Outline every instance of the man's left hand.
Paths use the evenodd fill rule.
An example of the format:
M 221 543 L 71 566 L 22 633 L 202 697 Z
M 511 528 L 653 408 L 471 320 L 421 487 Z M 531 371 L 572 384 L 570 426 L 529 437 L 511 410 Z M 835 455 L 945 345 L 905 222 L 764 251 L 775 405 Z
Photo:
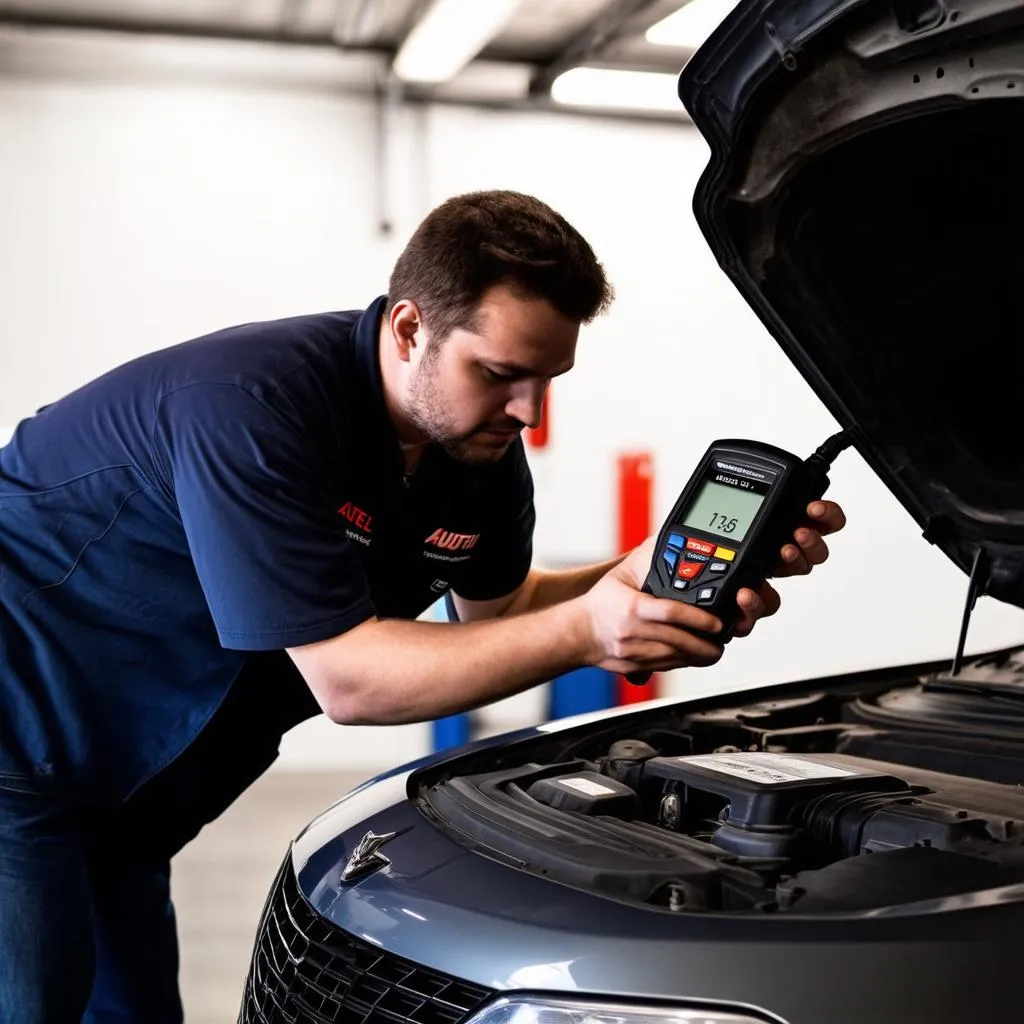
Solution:
M 821 500 L 810 504 L 807 510 L 808 522 L 795 530 L 792 543 L 788 543 L 781 549 L 779 562 L 772 572 L 771 576 L 778 577 L 808 574 L 814 566 L 822 563 L 829 557 L 829 549 L 823 538 L 840 530 L 846 525 L 846 518 L 840 506 L 834 502 Z M 743 614 L 734 631 L 734 636 L 741 637 L 750 633 L 758 619 L 775 614 L 780 607 L 781 599 L 773 587 L 767 581 L 758 590 L 742 589 L 737 596 L 737 601 Z

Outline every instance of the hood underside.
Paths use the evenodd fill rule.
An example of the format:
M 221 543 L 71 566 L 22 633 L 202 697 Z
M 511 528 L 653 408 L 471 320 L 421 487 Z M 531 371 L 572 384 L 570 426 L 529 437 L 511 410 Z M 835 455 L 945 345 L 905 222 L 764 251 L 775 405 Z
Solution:
M 744 0 L 684 69 L 679 94 L 713 153 L 693 200 L 696 216 L 719 262 L 875 470 L 926 532 L 966 572 L 980 550 L 984 591 L 1024 606 L 1024 450 L 1020 428 L 1024 322 L 1024 189 L 1015 149 L 1024 127 L 1024 2 L 1020 0 L 860 0 L 778 0 L 766 3 Z

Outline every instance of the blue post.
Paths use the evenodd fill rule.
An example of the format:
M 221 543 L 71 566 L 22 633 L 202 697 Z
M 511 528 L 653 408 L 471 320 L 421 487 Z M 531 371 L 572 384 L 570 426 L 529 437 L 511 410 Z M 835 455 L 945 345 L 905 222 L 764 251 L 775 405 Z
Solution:
M 469 714 L 462 713 L 436 720 L 432 723 L 433 743 L 433 752 L 438 752 L 465 744 L 470 741 L 471 725 Z
M 615 706 L 616 688 L 616 678 L 613 673 L 594 667 L 578 669 L 556 678 L 550 683 L 550 719 L 557 719 Z
M 470 741 L 472 730 L 471 716 L 467 713 L 462 713 L 435 720 L 432 724 L 432 743 L 434 753 L 460 746 Z M 425 612 L 423 617 L 436 621 L 454 621 L 456 617 L 454 607 L 448 600 L 441 599 Z

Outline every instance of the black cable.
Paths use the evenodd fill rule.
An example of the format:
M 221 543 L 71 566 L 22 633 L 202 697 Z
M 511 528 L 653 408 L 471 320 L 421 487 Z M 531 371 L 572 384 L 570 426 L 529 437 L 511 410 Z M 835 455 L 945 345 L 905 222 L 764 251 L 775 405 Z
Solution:
M 827 439 L 806 461 L 809 465 L 814 465 L 827 472 L 835 458 L 844 450 L 850 447 L 852 443 L 852 439 L 847 431 L 843 430 L 838 432 Z

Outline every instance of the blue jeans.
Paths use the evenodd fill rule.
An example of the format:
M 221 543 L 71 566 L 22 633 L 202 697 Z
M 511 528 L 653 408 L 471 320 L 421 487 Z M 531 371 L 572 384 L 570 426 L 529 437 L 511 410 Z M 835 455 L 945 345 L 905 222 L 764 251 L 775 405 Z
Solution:
M 101 809 L 79 805 L 42 779 L 0 775 L 0 1024 L 180 1024 L 182 1012 L 177 983 L 179 957 L 169 883 L 171 858 L 236 799 L 275 760 L 282 732 L 319 711 L 316 701 L 283 651 L 253 655 L 207 726 L 183 753 L 118 807 Z
M 169 859 L 149 855 L 131 843 L 121 829 L 101 830 L 57 794 L 37 790 L 19 779 L 0 779 L 0 1024 L 143 1024 L 178 1024 L 183 1018 L 177 986 L 178 958 L 174 915 L 169 892 Z

